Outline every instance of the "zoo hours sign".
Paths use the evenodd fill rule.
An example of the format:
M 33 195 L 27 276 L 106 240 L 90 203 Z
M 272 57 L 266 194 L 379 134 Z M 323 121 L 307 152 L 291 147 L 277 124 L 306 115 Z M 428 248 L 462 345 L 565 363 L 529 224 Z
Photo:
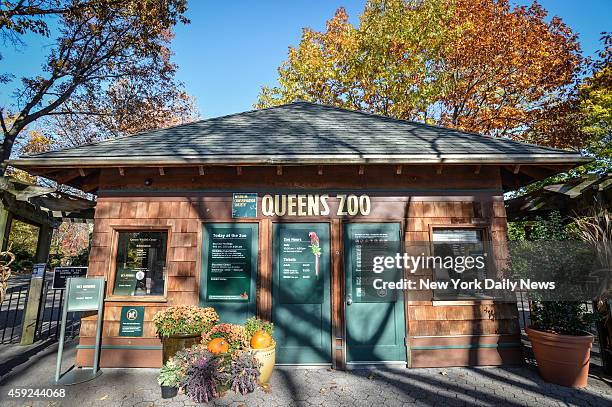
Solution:
M 329 203 L 331 197 L 326 194 L 290 194 L 284 195 L 279 194 L 275 195 L 264 195 L 261 202 L 261 211 L 264 216 L 328 216 L 332 213 Z M 369 215 L 371 208 L 371 202 L 369 195 L 339 194 L 334 197 L 338 201 L 338 206 L 335 215 L 342 216 Z

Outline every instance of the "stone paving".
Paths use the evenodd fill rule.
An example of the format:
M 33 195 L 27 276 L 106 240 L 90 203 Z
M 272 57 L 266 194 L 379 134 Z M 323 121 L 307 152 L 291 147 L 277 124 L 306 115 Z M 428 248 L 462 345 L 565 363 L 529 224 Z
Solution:
M 230 392 L 208 405 L 237 407 L 256 406 L 374 406 L 612 406 L 612 387 L 604 381 L 592 376 L 586 389 L 580 390 L 566 388 L 542 382 L 533 366 L 517 368 L 440 368 L 430 369 L 374 368 L 344 372 L 327 369 L 275 369 L 269 389 L 261 389 L 244 396 Z M 103 374 L 95 380 L 78 385 L 64 387 L 67 397 L 48 399 L 15 399 L 8 396 L 10 388 L 58 388 L 51 384 L 55 363 L 55 345 L 45 350 L 28 356 L 17 366 L 3 366 L 6 355 L 0 352 L 0 406 L 140 406 L 169 406 L 173 407 L 198 405 L 181 395 L 169 400 L 162 400 L 156 380 L 157 369 L 103 369 Z M 74 356 L 74 349 L 68 349 L 66 360 Z

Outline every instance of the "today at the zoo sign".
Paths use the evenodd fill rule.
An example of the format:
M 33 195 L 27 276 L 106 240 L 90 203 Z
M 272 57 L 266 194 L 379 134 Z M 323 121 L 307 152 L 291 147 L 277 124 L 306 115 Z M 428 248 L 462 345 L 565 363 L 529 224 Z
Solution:
M 261 202 L 261 211 L 264 216 L 325 216 L 330 215 L 331 210 L 328 202 L 331 196 L 325 194 L 320 195 L 316 194 L 276 194 L 274 195 L 264 195 Z M 371 201 L 368 195 L 339 194 L 334 196 L 338 201 L 338 208 L 336 212 L 336 216 L 342 216 L 369 215 L 371 208 Z

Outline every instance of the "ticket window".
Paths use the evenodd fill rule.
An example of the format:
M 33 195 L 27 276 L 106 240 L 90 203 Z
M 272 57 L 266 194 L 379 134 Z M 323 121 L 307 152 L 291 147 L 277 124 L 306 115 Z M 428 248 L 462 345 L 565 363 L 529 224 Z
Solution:
M 118 231 L 118 242 L 115 266 L 115 274 L 113 290 L 113 296 L 131 296 L 135 297 L 164 296 L 167 276 L 166 269 L 166 263 L 168 231 L 148 231 Z

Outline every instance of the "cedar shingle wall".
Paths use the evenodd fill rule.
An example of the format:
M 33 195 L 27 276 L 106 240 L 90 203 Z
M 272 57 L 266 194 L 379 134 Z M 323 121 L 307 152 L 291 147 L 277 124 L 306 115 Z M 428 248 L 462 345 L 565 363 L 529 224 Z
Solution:
M 120 308 L 125 305 L 146 305 L 145 312 L 143 338 L 156 338 L 155 328 L 151 321 L 156 312 L 166 306 L 182 304 L 198 305 L 198 287 L 199 289 L 197 266 L 199 262 L 199 233 L 200 223 L 198 209 L 200 205 L 187 199 L 175 198 L 165 198 L 163 200 L 148 198 L 105 199 L 100 197 L 96 206 L 94 230 L 89 261 L 89 276 L 105 276 L 109 285 L 115 271 L 111 269 L 113 262 L 113 229 L 124 227 L 169 227 L 167 269 L 168 275 L 174 277 L 167 280 L 167 303 L 117 302 L 105 302 L 103 337 L 119 337 Z M 84 319 L 81 328 L 81 337 L 95 336 L 95 316 Z

